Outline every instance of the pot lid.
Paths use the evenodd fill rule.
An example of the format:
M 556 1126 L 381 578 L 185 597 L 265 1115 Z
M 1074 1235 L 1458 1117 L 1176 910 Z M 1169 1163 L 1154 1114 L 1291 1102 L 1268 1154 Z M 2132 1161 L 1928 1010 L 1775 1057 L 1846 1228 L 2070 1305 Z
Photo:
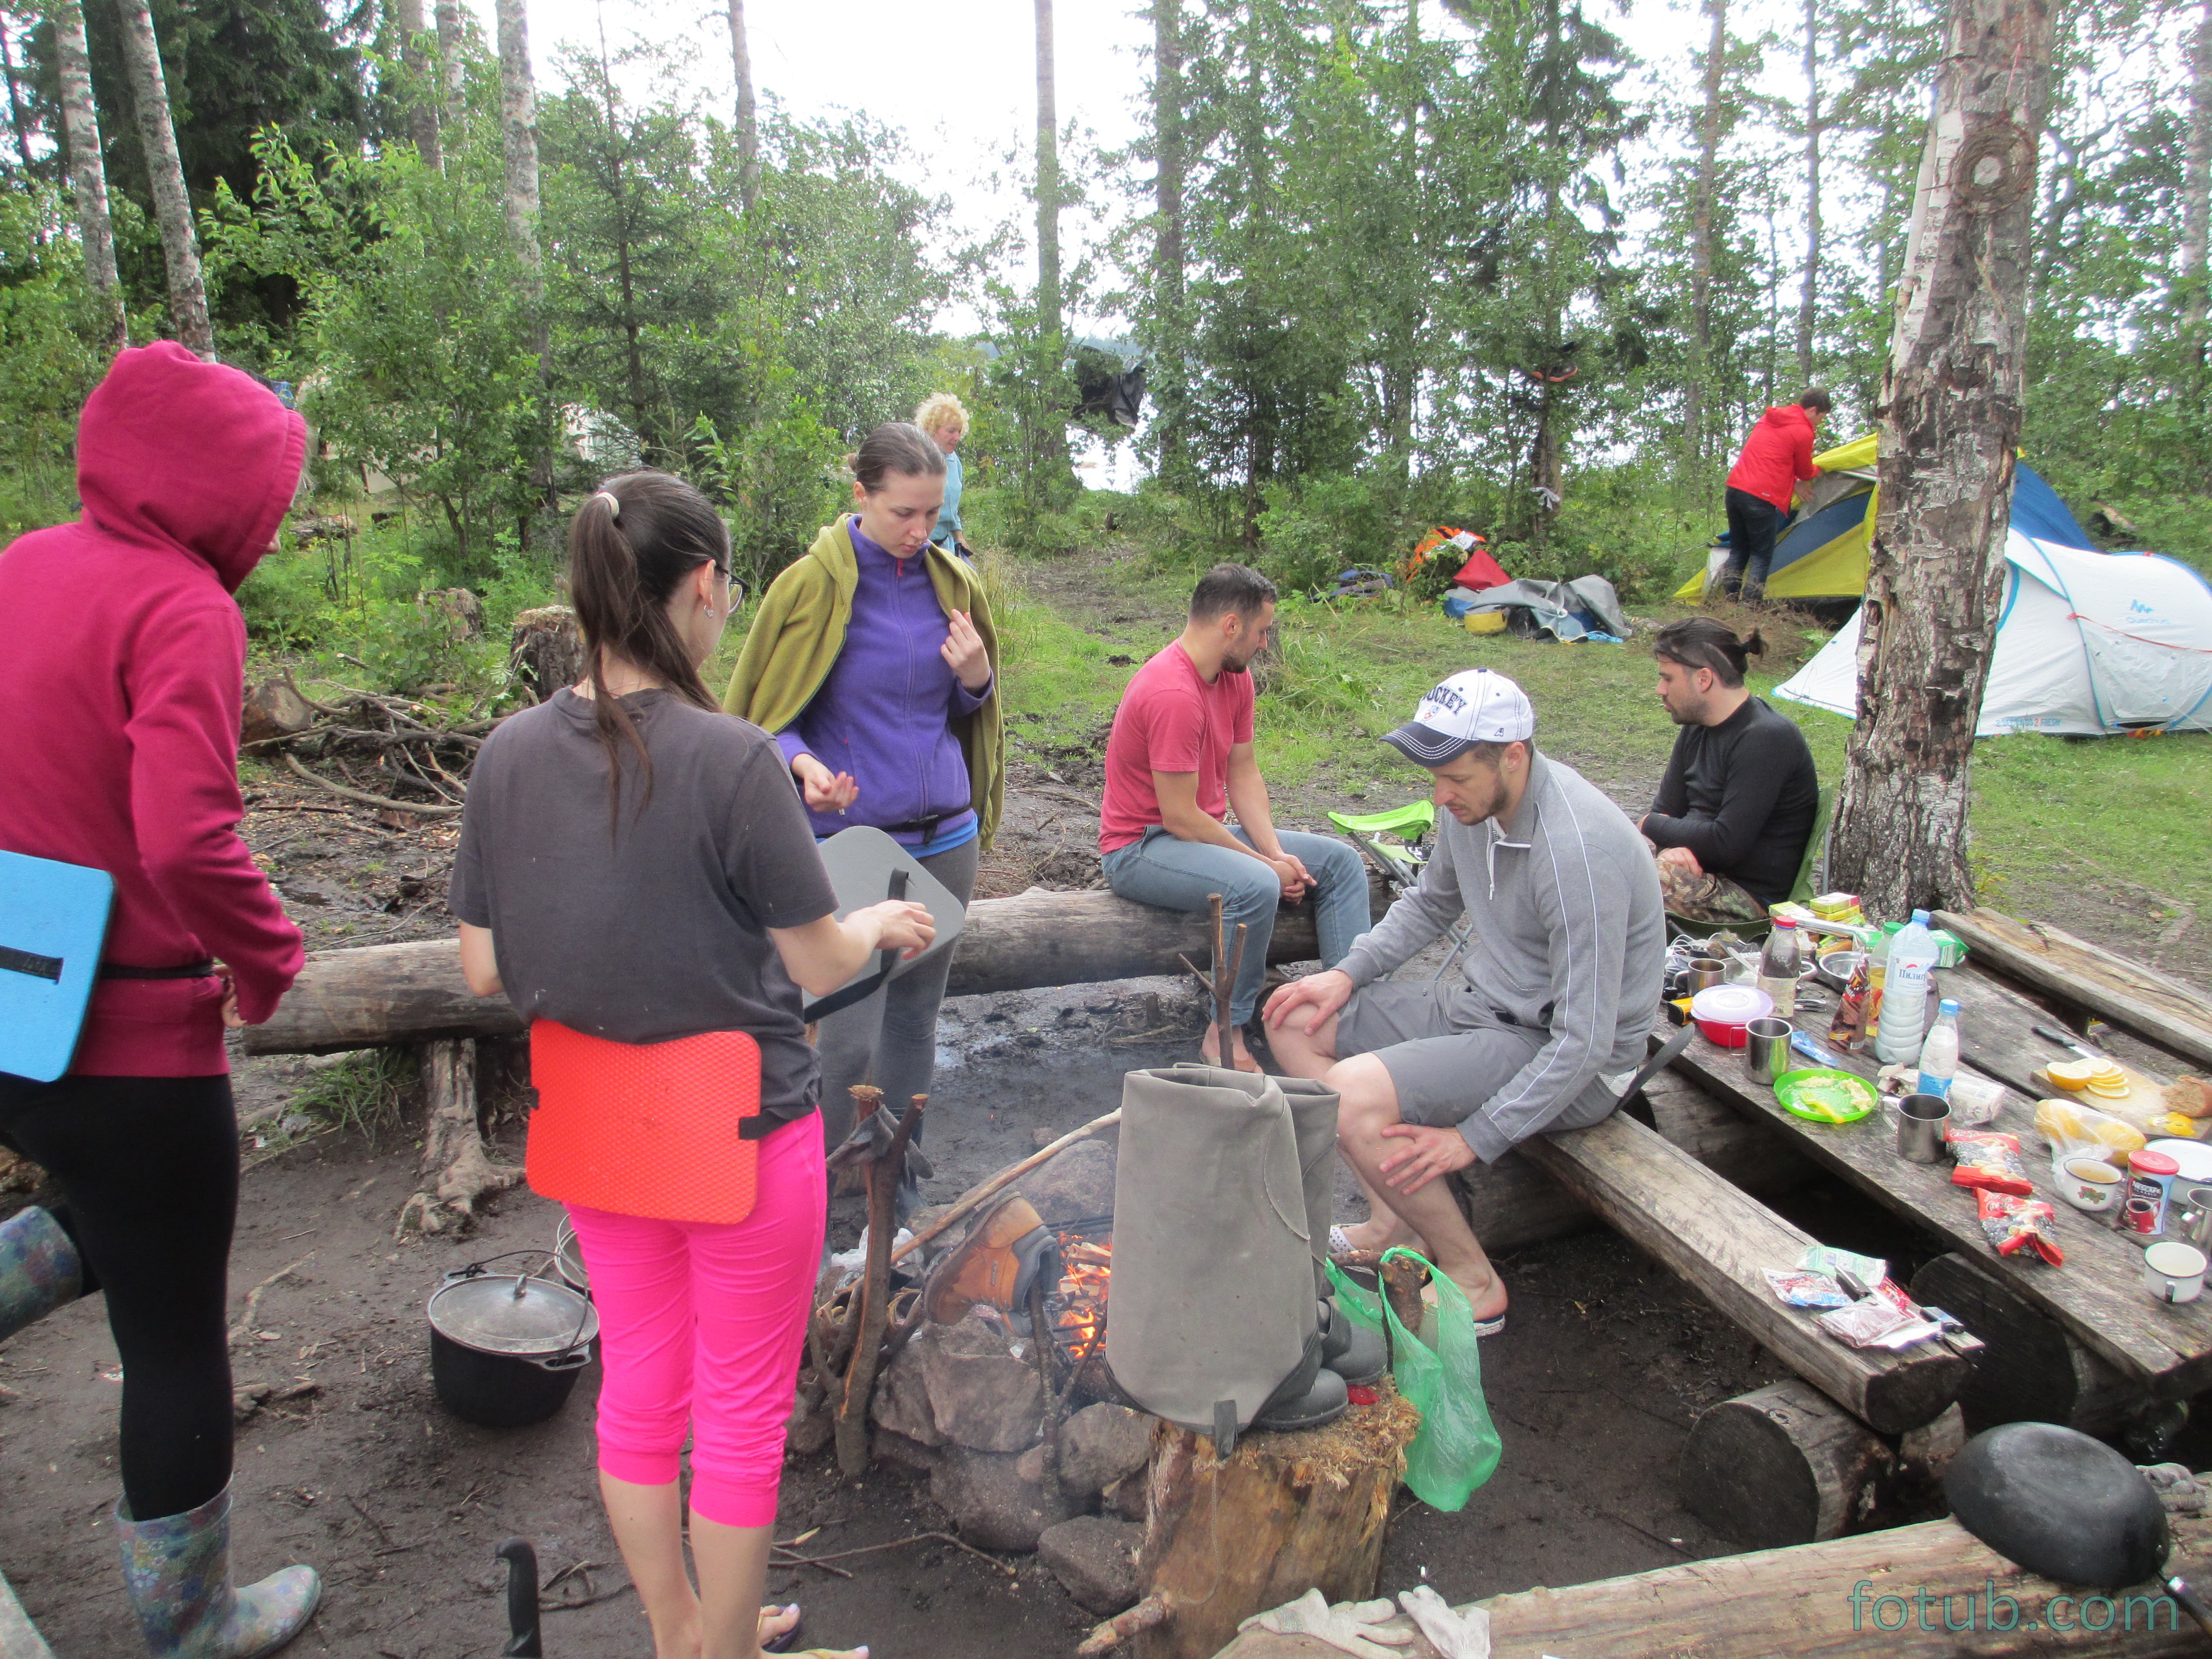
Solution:
M 595 1338 L 599 1326 L 596 1310 L 586 1298 L 567 1286 L 544 1279 L 485 1273 L 452 1280 L 431 1297 L 427 1311 L 433 1328 L 450 1340 L 477 1351 L 535 1357 L 560 1355 Z
M 1724 984 L 1705 988 L 1692 1000 L 1691 1012 L 1695 1019 L 1726 1025 L 1739 1025 L 1772 1014 L 1774 1007 L 1773 997 L 1755 987 Z

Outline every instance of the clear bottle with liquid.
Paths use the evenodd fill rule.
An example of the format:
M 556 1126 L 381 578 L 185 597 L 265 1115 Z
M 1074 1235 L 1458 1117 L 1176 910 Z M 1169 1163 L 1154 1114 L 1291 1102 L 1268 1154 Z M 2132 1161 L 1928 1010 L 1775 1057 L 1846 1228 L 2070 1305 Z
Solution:
M 1958 1068 L 1960 1044 L 1959 1026 L 1960 1003 L 1946 997 L 1939 1003 L 1937 1018 L 1923 1042 L 1918 1062 L 1917 1091 L 1948 1098 Z
M 1795 922 L 1786 917 L 1776 919 L 1762 951 L 1757 977 L 1757 988 L 1772 998 L 1774 1016 L 1785 1020 L 1793 1019 L 1802 958 L 1800 935 Z
M 1875 1055 L 1883 1064 L 1904 1064 L 1916 1061 L 1922 1047 L 1927 1017 L 1927 995 L 1940 951 L 1929 925 L 1929 912 L 1916 908 L 1911 920 L 1891 941 L 1886 968 L 1884 994 L 1875 1042 Z

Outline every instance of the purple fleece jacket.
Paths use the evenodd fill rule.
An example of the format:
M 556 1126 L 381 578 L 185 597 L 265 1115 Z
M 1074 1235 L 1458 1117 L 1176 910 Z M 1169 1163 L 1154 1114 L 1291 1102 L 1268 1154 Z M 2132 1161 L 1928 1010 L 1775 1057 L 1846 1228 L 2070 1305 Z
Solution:
M 809 812 L 817 838 L 862 823 L 886 829 L 938 817 L 933 831 L 892 830 L 902 845 L 934 854 L 965 843 L 977 834 L 966 761 L 949 721 L 979 708 L 992 688 L 970 695 L 940 654 L 950 628 L 920 556 L 899 559 L 862 533 L 856 515 L 848 522 L 857 562 L 858 582 L 845 641 L 826 678 L 794 724 L 777 736 L 787 763 L 809 753 L 833 771 L 850 773 L 859 787 L 859 797 L 845 814 Z

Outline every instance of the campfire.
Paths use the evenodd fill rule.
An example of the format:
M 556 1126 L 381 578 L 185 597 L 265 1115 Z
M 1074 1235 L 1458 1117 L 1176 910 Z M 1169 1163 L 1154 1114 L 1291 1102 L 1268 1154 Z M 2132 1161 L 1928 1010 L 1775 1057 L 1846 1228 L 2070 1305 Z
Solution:
M 1056 1283 L 1042 1298 L 1045 1317 L 1063 1376 L 1069 1369 L 1085 1369 L 1103 1340 L 1107 1319 L 1107 1304 L 1112 1266 L 1111 1217 L 1073 1222 L 1054 1229 L 1060 1273 Z

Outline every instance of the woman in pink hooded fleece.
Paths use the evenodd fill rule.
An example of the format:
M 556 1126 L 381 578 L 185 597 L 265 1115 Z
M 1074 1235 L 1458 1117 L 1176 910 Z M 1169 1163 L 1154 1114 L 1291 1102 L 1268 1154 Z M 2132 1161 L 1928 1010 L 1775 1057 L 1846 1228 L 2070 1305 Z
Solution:
M 267 1019 L 302 965 L 301 941 L 236 831 L 243 811 L 236 774 L 246 629 L 233 593 L 273 542 L 301 473 L 307 434 L 301 419 L 252 377 L 164 342 L 122 352 L 86 404 L 78 437 L 79 521 L 21 536 L 0 554 L 0 611 L 9 635 L 0 669 L 0 849 L 106 871 L 116 889 L 99 982 L 69 1075 L 50 1085 L 0 1074 L 0 1140 L 51 1171 L 69 1200 L 59 1212 L 27 1209 L 0 1227 L 0 1338 L 77 1294 L 101 1289 L 123 1366 L 118 1529 L 128 1591 L 152 1652 L 194 1659 L 245 1659 L 280 1647 L 306 1622 L 320 1593 L 312 1569 L 291 1566 L 244 1590 L 233 1589 L 228 1558 L 233 1407 L 223 1313 L 240 1170 L 223 1027 Z

